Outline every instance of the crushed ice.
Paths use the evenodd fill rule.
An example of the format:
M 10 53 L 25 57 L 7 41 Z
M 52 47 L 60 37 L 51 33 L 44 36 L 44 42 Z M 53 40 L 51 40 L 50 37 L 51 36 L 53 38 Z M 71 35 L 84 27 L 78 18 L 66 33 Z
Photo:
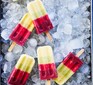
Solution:
M 89 18 L 90 14 L 90 10 L 88 10 L 88 9 L 90 5 L 90 0 L 48 0 L 42 0 L 48 13 L 51 20 L 54 26 L 53 30 L 50 31 L 54 41 L 55 42 L 51 44 L 46 37 L 47 36 L 42 35 L 32 34 L 30 38 L 28 40 L 25 46 L 22 47 L 18 45 L 13 49 L 13 52 L 7 52 L 9 45 L 8 43 L 3 44 L 2 47 L 2 52 L 5 54 L 4 59 L 4 61 L 2 55 L 0 55 L 0 62 L 3 61 L 2 66 L 4 72 L 2 74 L 2 78 L 4 79 L 4 83 L 6 83 L 6 80 L 8 76 L 15 64 L 17 60 L 22 53 L 26 53 L 34 57 L 35 58 L 37 58 L 36 52 L 36 48 L 41 45 L 45 45 L 48 44 L 52 46 L 53 46 L 54 54 L 54 58 L 56 63 L 61 62 L 69 52 L 73 52 L 77 53 L 81 48 L 85 48 L 85 52 L 81 57 L 81 58 L 84 62 L 84 64 L 80 69 L 66 84 L 67 85 L 90 85 L 90 78 L 92 78 L 88 76 L 90 76 L 90 40 L 90 20 Z M 3 5 L 3 19 L 0 20 L 1 30 L 1 36 L 5 41 L 9 40 L 9 35 L 12 31 L 13 29 L 25 13 L 27 12 L 26 5 L 30 0 L 1 0 L 5 3 L 1 4 Z M 40 81 L 38 77 L 38 73 L 35 73 L 35 75 L 33 70 L 32 75 L 33 75 L 29 80 L 31 79 L 32 81 L 29 81 L 28 80 L 27 85 L 30 85 L 31 83 L 33 81 L 33 85 L 43 85 L 44 83 L 44 81 Z M 37 70 L 37 66 L 33 68 L 36 70 Z M 51 85 L 55 85 L 53 81 Z

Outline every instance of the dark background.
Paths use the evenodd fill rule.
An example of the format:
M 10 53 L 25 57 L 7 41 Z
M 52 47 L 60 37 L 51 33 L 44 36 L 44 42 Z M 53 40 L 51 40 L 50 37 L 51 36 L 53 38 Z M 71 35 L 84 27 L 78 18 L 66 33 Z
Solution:
M 3 12 L 2 7 L 1 3 L 2 5 L 2 1 L 0 0 L 0 21 L 3 17 L 2 12 Z M 1 47 L 2 43 L 1 38 L 1 25 L 0 27 L 0 54 L 2 54 L 1 51 Z M 1 61 L 0 63 L 0 85 L 4 85 L 1 83 L 2 78 L 1 80 L 1 71 L 2 73 L 1 66 Z

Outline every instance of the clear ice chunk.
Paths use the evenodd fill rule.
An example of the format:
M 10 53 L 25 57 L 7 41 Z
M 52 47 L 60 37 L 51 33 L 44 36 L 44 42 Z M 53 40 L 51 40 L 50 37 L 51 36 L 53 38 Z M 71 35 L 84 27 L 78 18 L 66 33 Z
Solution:
M 0 64 L 3 60 L 3 55 L 0 54 Z
M 89 65 L 88 65 L 84 63 L 84 65 L 80 68 L 80 72 L 84 73 L 85 74 L 89 74 L 90 70 L 90 69 Z
M 2 44 L 2 51 L 5 55 L 6 54 L 9 47 L 9 44 Z
M 13 50 L 13 53 L 16 54 L 21 54 L 23 50 L 23 47 L 19 45 L 16 45 Z
M 5 58 L 8 62 L 12 62 L 12 61 L 16 60 L 16 56 L 11 52 L 7 52 L 5 56 Z
M 69 41 L 66 47 L 68 49 L 77 49 L 85 47 L 84 46 L 83 42 L 83 38 L 82 37 L 78 37 L 78 38 L 73 39 Z
M 35 48 L 30 47 L 30 46 L 24 48 L 24 53 L 29 55 L 35 58 L 36 58 L 36 52 Z
M 1 37 L 6 40 L 10 39 L 9 38 L 9 36 L 11 32 L 12 31 L 8 29 L 4 29 L 1 33 Z
M 67 6 L 70 11 L 76 10 L 79 6 L 78 1 L 79 0 L 66 0 L 68 1 Z
M 10 62 L 6 62 L 4 65 L 3 71 L 5 72 L 3 73 L 11 72 L 12 67 Z
M 28 40 L 28 42 L 30 46 L 35 48 L 37 45 L 37 40 L 33 38 L 32 38 Z

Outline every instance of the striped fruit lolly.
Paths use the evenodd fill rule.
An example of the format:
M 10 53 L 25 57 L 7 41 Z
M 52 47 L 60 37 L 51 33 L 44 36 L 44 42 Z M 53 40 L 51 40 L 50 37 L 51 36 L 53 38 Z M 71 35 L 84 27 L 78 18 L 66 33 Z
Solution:
M 78 55 L 75 56 L 74 54 L 70 52 L 66 57 L 57 68 L 58 76 L 59 77 L 53 80 L 57 83 L 57 84 L 62 85 L 76 72 L 82 65 L 83 64 L 81 60 L 78 58 L 84 51 L 84 49 L 80 50 L 82 51 L 79 51 Z
M 39 75 L 41 80 L 47 80 L 47 85 L 49 85 L 51 83 L 50 80 L 56 78 L 57 78 L 57 72 L 54 60 L 53 55 L 52 48 L 49 46 L 40 46 L 42 47 L 38 47 L 37 51 L 38 61 Z
M 53 26 L 51 21 L 44 7 L 42 2 L 40 1 L 42 0 L 35 0 L 31 2 L 27 5 L 27 8 L 30 14 L 34 24 L 35 28 L 36 28 L 36 32 L 39 34 L 43 33 L 47 33 L 46 34 L 50 40 L 52 39 L 51 34 L 50 36 L 49 32 L 52 28 L 53 30 Z
M 34 67 L 35 62 L 34 58 L 28 55 L 24 54 L 22 54 L 14 68 L 11 73 L 8 79 L 8 83 L 11 85 L 25 85 L 26 82 L 29 76 L 31 71 L 32 71 L 33 65 Z
M 29 13 L 26 13 L 23 17 L 18 24 L 14 29 L 12 32 L 9 37 L 13 42 L 9 49 L 10 52 L 16 44 L 18 44 L 22 46 L 23 46 L 29 37 L 31 33 L 34 28 L 34 23 L 33 25 L 32 20 Z

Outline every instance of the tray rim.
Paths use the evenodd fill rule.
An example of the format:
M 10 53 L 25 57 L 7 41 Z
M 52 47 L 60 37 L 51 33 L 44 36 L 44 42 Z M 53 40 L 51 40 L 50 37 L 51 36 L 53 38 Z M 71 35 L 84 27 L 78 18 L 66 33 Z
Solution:
M 92 10 L 93 5 L 92 0 L 91 1 L 91 72 L 92 84 L 93 85 L 93 30 L 92 26 L 93 22 L 92 24 L 93 18 L 92 20 L 93 14 L 92 15 L 93 9 Z

